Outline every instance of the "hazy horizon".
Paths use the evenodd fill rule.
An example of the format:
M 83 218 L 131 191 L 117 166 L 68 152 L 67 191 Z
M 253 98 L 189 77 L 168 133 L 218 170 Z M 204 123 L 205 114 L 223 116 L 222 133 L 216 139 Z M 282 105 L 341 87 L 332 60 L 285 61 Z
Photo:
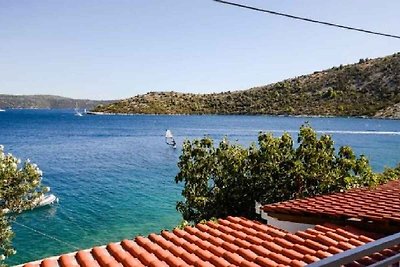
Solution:
M 63 95 L 49 94 L 45 94 L 37 93 L 39 94 L 34 93 L 26 94 L 22 94 L 4 93 L 0 93 L 0 97 L 2 95 L 21 96 L 51 96 L 67 98 L 71 99 L 82 100 L 89 100 L 100 101 L 117 100 L 121 100 L 119 99 L 100 99 L 82 98 L 77 98 Z

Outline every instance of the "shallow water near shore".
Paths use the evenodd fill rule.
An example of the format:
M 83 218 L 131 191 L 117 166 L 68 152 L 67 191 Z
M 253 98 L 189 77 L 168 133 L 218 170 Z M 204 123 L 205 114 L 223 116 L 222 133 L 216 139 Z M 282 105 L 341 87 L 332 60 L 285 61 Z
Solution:
M 400 121 L 392 120 L 349 118 L 317 118 L 254 116 L 177 116 L 155 115 L 113 116 L 74 116 L 73 110 L 8 110 L 0 114 L 0 144 L 5 145 L 5 150 L 24 160 L 28 158 L 39 165 L 44 174 L 43 183 L 51 187 L 53 193 L 60 198 L 59 205 L 43 208 L 21 214 L 13 227 L 16 234 L 14 244 L 18 253 L 10 259 L 9 264 L 17 264 L 37 259 L 133 237 L 139 234 L 145 235 L 165 229 L 170 229 L 179 223 L 181 218 L 175 207 L 175 203 L 181 198 L 180 193 L 182 186 L 175 184 L 174 177 L 178 171 L 177 164 L 182 143 L 186 139 L 193 139 L 208 135 L 220 141 L 225 135 L 231 140 L 247 146 L 257 140 L 258 131 L 271 131 L 277 136 L 287 131 L 295 136 L 300 126 L 307 120 L 319 133 L 328 133 L 332 135 L 337 146 L 350 144 L 358 154 L 364 154 L 369 158 L 374 170 L 381 171 L 385 166 L 394 167 L 400 160 Z M 178 146 L 175 150 L 164 143 L 165 129 L 171 129 L 175 136 Z

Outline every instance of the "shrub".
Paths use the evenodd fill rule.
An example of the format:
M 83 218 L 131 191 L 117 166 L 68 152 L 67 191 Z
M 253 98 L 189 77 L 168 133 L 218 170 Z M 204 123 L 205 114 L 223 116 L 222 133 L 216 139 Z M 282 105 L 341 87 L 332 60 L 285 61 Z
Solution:
M 347 190 L 354 187 L 373 186 L 388 180 L 397 178 L 400 173 L 400 166 L 396 169 L 387 169 L 384 174 L 373 173 L 366 156 L 357 157 L 351 148 L 347 146 L 340 147 L 336 154 L 333 141 L 330 135 L 322 135 L 318 137 L 316 133 L 308 124 L 301 126 L 296 147 L 290 134 L 285 133 L 280 137 L 275 137 L 269 133 L 260 133 L 258 137 L 258 143 L 245 148 L 237 144 L 230 144 L 226 138 L 215 147 L 212 139 L 205 137 L 201 140 L 185 141 L 178 165 L 180 170 L 175 178 L 175 182 L 184 182 L 184 188 L 182 192 L 184 200 L 177 203 L 177 210 L 182 213 L 184 220 L 195 222 L 214 217 L 224 217 L 228 215 L 246 216 L 250 217 L 254 216 L 254 203 L 257 201 L 265 204 Z
M 332 99 L 336 97 L 337 95 L 337 93 L 331 88 L 330 88 L 323 94 L 323 98 L 330 99 Z
M 20 160 L 10 154 L 5 154 L 4 151 L 3 146 L 0 145 L 0 264 L 7 257 L 15 253 L 11 243 L 13 235 L 14 235 L 11 227 L 11 223 L 17 213 L 18 214 L 24 210 L 33 208 L 37 199 L 44 193 L 46 189 L 40 186 L 42 174 L 41 170 L 34 164 L 33 164 L 28 160 L 23 164 L 21 165 Z

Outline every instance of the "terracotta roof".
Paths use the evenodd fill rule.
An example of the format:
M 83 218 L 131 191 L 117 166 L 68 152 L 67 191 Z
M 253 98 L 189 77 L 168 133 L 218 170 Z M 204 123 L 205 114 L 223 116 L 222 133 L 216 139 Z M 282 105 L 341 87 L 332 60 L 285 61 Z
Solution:
M 194 227 L 187 227 L 183 230 L 163 231 L 159 234 L 151 234 L 147 237 L 137 237 L 133 240 L 124 240 L 118 243 L 111 243 L 104 247 L 96 247 L 91 249 L 55 257 L 23 265 L 25 267 L 35 267 L 39 266 L 46 267 L 107 266 L 111 267 L 118 266 L 155 266 L 159 267 L 168 266 L 194 266 L 201 267 L 216 266 L 220 267 L 227 266 L 253 267 L 260 266 L 301 266 L 372 241 L 369 237 L 353 233 L 349 230 L 332 226 L 323 226 L 319 225 L 304 231 L 299 231 L 293 234 L 259 222 L 237 217 L 229 217 L 225 219 L 219 219 L 218 223 L 210 222 L 206 224 L 199 224 Z M 368 265 L 384 258 L 395 254 L 400 250 L 396 249 L 387 249 L 370 257 L 365 257 L 354 265 L 359 266 Z
M 356 218 L 368 222 L 375 222 L 380 224 L 385 223 L 388 225 L 394 225 L 400 227 L 400 180 L 386 183 L 375 188 L 363 188 L 353 189 L 346 192 L 294 200 L 267 205 L 261 209 L 268 213 L 314 216 L 327 218 L 344 219 Z

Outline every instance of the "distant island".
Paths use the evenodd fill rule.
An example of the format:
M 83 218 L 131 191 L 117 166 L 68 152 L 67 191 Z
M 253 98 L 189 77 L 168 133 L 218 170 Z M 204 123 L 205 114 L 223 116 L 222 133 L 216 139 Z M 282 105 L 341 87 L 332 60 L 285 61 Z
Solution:
M 264 86 L 252 88 L 248 90 L 206 94 L 196 94 L 172 92 L 152 92 L 109 104 L 102 104 L 93 109 L 94 114 L 228 114 L 239 114 L 254 115 L 258 114 L 277 115 L 341 116 L 359 116 L 400 119 L 400 53 L 381 58 L 371 59 L 360 59 L 358 63 L 347 65 L 341 65 L 327 70 L 317 71 L 312 74 L 301 76 Z
M 14 95 L 0 94 L 0 108 L 3 109 L 60 109 L 75 108 L 77 104 L 81 108 L 91 109 L 101 104 L 109 104 L 116 101 L 106 100 L 102 101 L 83 99 L 75 99 L 58 96 L 50 95 Z

